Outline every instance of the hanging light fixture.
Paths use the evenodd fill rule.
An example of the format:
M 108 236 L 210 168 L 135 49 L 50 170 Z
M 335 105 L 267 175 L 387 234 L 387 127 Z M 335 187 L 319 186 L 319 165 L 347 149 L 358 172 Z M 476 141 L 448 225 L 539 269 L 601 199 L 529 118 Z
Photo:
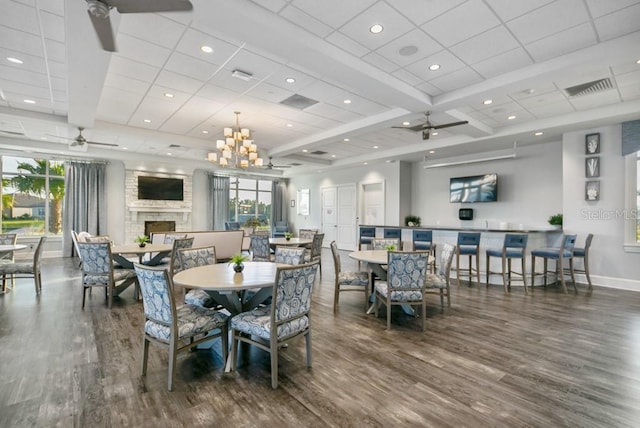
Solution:
M 263 167 L 263 160 L 258 157 L 257 146 L 250 137 L 250 130 L 246 128 L 240 128 L 239 119 L 240 112 L 233 112 L 236 116 L 236 124 L 235 128 L 224 128 L 224 140 L 217 140 L 216 145 L 219 152 L 210 152 L 207 157 L 210 162 L 218 164 L 223 167 L 230 166 L 238 168 L 247 168 L 250 166 Z

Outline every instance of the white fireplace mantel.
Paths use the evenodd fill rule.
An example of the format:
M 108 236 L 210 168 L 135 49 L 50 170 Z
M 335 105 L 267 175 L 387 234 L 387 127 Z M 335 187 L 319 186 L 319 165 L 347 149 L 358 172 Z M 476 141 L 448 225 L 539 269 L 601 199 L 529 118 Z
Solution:
M 187 223 L 189 216 L 190 211 L 191 213 L 191 208 L 182 208 L 160 207 L 146 207 L 130 206 L 128 208 L 131 213 L 131 218 L 132 222 L 137 222 L 137 217 L 138 213 L 142 212 L 155 213 L 183 213 L 183 221 Z

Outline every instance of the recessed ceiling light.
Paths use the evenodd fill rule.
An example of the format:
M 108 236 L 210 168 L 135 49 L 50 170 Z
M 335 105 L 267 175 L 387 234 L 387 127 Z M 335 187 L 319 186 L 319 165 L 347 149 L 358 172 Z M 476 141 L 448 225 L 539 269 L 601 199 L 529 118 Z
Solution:
M 484 106 L 485 105 L 489 105 L 493 103 L 493 101 L 491 99 L 487 99 L 483 101 Z
M 435 150 L 431 150 L 430 149 L 429 154 L 434 154 L 435 152 Z
M 165 93 L 164 92 L 164 96 L 168 98 L 173 98 L 174 96 L 174 94 L 172 93 L 167 93 L 169 92 Z
M 436 131 L 434 132 L 433 133 L 432 131 L 431 136 L 437 136 L 438 134 L 438 132 Z
M 522 92 L 529 95 L 530 95 L 534 93 L 535 91 L 535 89 L 532 88 L 528 89 Z
M 429 70 L 434 71 L 438 70 L 441 66 L 438 64 L 433 64 L 429 66 Z
M 213 48 L 209 46 L 205 45 L 204 45 L 200 48 L 202 52 L 207 53 L 211 53 L 213 52 Z
M 509 115 L 507 119 L 509 120 L 513 120 L 517 117 L 515 115 L 511 115 L 510 117 Z
M 638 64 L 640 64 L 640 59 L 639 59 L 635 62 Z
M 362 164 L 367 165 L 368 165 L 368 162 L 365 162 Z
M 351 140 L 348 138 L 344 138 L 343 140 L 344 142 L 348 142 Z
M 543 134 L 543 132 L 537 132 L 533 135 L 538 136 L 544 135 Z
M 380 147 L 376 145 L 375 144 L 372 148 L 374 149 L 378 149 Z
M 47 140 L 47 137 L 43 136 L 41 136 L 40 139 L 43 140 Z
M 128 150 L 128 148 L 126 147 L 122 147 L 123 150 Z
M 207 134 L 210 132 L 208 130 L 204 130 L 203 129 L 202 134 Z
M 151 123 L 151 120 L 149 119 L 143 119 L 143 122 L 146 123 Z
M 383 26 L 380 24 L 375 24 L 370 27 L 369 31 L 374 34 L 378 34 L 382 32 L 383 30 Z
M 302 151 L 303 153 L 307 153 L 309 151 L 307 149 L 303 149 Z
M 285 79 L 285 82 L 288 83 L 295 83 L 296 81 L 296 79 L 292 77 L 289 77 Z
M 23 61 L 17 58 L 13 57 L 7 57 L 6 59 L 10 62 L 17 64 L 23 64 Z
M 172 153 L 171 152 L 167 152 L 168 157 L 169 156 L 172 156 Z
M 394 161 L 390 160 L 386 160 L 385 163 L 391 163 Z
M 289 123 L 288 124 L 287 122 L 286 127 L 291 128 L 293 127 L 293 124 Z
M 351 104 L 351 100 L 350 99 L 346 99 L 342 102 L 345 104 Z
M 29 104 L 36 104 L 36 101 L 29 99 L 24 99 L 23 102 Z
M 401 124 L 404 126 L 409 126 L 410 124 L 410 122 L 406 121 Z
M 338 156 L 334 154 L 331 155 L 332 158 L 336 158 Z

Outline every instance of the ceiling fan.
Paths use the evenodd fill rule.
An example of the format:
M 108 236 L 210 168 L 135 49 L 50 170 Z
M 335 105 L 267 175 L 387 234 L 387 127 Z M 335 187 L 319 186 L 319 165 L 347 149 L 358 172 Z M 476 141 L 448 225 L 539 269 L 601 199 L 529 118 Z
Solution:
M 290 165 L 274 165 L 272 162 L 272 157 L 269 157 L 269 163 L 263 166 L 265 167 L 262 168 L 266 169 L 271 170 L 275 168 L 279 169 L 284 168 L 289 168 L 292 166 Z
M 88 13 L 99 40 L 104 50 L 111 52 L 116 52 L 114 36 L 109 15 L 111 9 L 116 8 L 119 13 L 148 13 L 159 12 L 182 11 L 189 11 L 194 8 L 189 0 L 87 0 Z
M 75 147 L 81 147 L 86 145 L 84 144 L 91 145 L 98 145 L 105 146 L 118 147 L 118 144 L 110 143 L 104 143 L 91 141 L 87 141 L 83 135 L 82 136 L 83 127 L 78 127 L 79 135 L 74 138 L 60 137 L 62 136 L 50 135 L 53 137 L 70 140 L 69 146 L 70 148 Z
M 463 121 L 453 122 L 445 124 L 439 125 L 433 125 L 430 121 L 430 117 L 431 111 L 427 111 L 425 114 L 426 118 L 425 122 L 421 124 L 408 127 L 401 127 L 395 126 L 391 128 L 405 129 L 413 131 L 422 131 L 422 140 L 428 140 L 431 134 L 431 130 L 435 130 L 440 129 L 467 124 L 468 124 L 468 121 Z

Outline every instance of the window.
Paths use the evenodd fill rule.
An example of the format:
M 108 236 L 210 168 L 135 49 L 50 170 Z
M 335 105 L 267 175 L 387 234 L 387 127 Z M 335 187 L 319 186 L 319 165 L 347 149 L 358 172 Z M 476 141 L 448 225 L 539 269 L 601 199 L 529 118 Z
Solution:
M 12 232 L 22 235 L 60 235 L 62 231 L 64 184 L 64 165 L 61 161 L 6 156 L 2 156 L 2 232 Z
M 636 168 L 636 175 L 635 184 L 636 182 L 635 191 L 635 215 L 633 216 L 635 219 L 635 238 L 636 244 L 640 244 L 640 216 L 637 214 L 640 213 L 640 151 L 636 153 L 636 158 L 635 162 Z
M 272 182 L 269 180 L 263 180 L 244 178 L 230 177 L 230 192 L 229 215 L 230 221 L 235 221 L 239 222 L 241 226 L 245 226 L 248 220 L 251 227 L 262 227 L 269 228 L 271 215 Z

